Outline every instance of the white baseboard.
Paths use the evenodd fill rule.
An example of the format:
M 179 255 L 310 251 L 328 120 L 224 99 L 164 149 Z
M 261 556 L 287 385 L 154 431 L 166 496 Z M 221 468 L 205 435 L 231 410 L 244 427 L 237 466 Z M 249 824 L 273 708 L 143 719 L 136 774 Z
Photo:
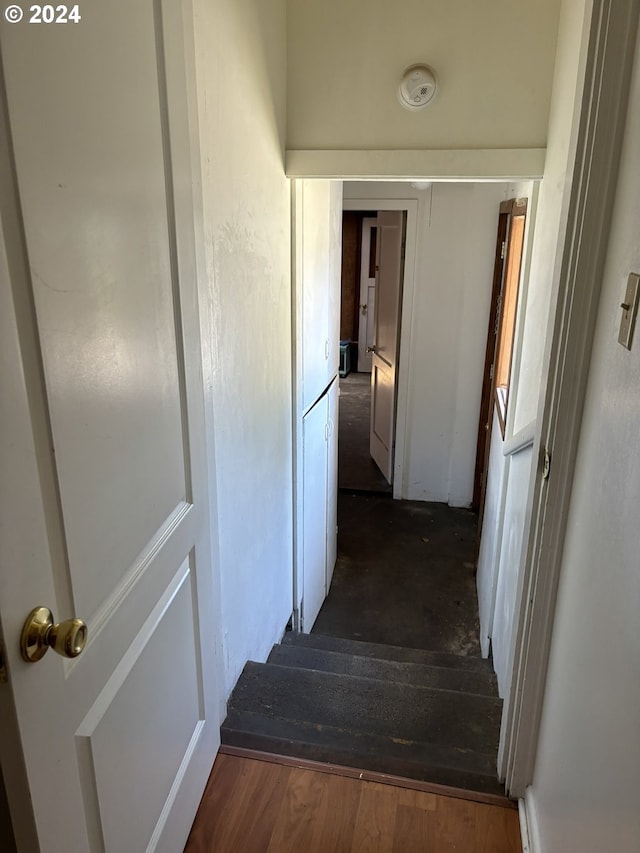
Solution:
M 525 797 L 518 800 L 519 815 L 523 853 L 543 853 L 540 839 L 536 807 L 531 787 L 525 793 Z

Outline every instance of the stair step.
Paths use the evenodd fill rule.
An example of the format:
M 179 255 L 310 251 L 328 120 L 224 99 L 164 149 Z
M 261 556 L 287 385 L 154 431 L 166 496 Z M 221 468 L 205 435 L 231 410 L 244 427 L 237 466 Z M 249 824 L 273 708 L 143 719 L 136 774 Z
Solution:
M 346 766 L 492 794 L 504 795 L 504 790 L 496 776 L 496 756 L 439 745 L 346 730 L 342 728 L 283 718 L 246 711 L 230 710 L 221 730 L 223 744 L 321 762 Z
M 282 641 L 283 646 L 297 646 L 356 655 L 384 660 L 458 669 L 482 673 L 493 673 L 490 661 L 478 657 L 467 655 L 457 655 L 441 652 L 359 641 L 312 633 L 308 634 L 287 632 Z
M 267 716 L 341 728 L 347 720 L 351 731 L 393 738 L 401 733 L 402 739 L 418 742 L 447 744 L 455 748 L 493 754 L 498 742 L 501 713 L 501 701 L 495 698 L 326 672 L 248 662 L 229 702 L 229 711 L 249 711 Z
M 380 680 L 387 682 L 454 691 L 493 697 L 497 697 L 497 682 L 494 674 L 489 668 L 479 672 L 472 670 L 392 660 L 350 653 L 326 650 L 303 645 L 289 643 L 274 646 L 267 662 L 283 666 L 296 667 Z

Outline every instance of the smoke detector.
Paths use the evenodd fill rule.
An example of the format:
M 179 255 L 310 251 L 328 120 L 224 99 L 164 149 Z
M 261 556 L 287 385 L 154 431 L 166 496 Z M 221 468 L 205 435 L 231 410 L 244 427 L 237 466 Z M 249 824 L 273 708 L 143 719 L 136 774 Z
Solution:
M 427 64 L 416 64 L 407 68 L 404 72 L 398 88 L 398 98 L 402 106 L 410 110 L 417 110 L 426 107 L 433 99 L 436 93 L 437 87 L 436 77 L 432 69 Z

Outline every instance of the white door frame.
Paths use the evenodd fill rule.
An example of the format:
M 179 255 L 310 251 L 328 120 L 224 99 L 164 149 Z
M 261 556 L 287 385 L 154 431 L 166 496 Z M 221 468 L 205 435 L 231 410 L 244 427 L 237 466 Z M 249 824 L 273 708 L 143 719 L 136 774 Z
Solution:
M 371 372 L 372 355 L 367 351 L 367 347 L 373 344 L 373 339 L 369 339 L 368 331 L 371 319 L 375 309 L 375 284 L 374 291 L 373 307 L 369 303 L 369 291 L 371 279 L 368 273 L 370 260 L 371 240 L 372 229 L 376 227 L 376 217 L 363 217 L 362 222 L 362 231 L 360 243 L 360 272 L 358 302 L 359 319 L 358 326 L 358 372 Z M 366 313 L 362 313 L 363 305 L 366 305 Z
M 395 437 L 396 442 L 393 471 L 393 499 L 406 499 L 408 495 L 408 480 L 405 464 L 405 452 L 407 437 L 410 379 L 410 368 L 412 361 L 413 319 L 413 304 L 414 300 L 418 204 L 418 199 L 359 199 L 349 198 L 343 200 L 343 211 L 361 211 L 396 210 L 407 211 L 405 254 L 400 325 L 400 334 L 396 386 L 397 395 Z
M 567 179 L 559 243 L 553 276 L 553 290 L 534 445 L 535 475 L 531 478 L 523 543 L 524 562 L 520 571 L 515 611 L 516 624 L 511 665 L 511 690 L 504 703 L 498 768 L 511 796 L 523 797 L 533 775 L 551 645 L 551 638 L 569 506 L 604 265 L 608 246 L 610 216 L 615 195 L 618 165 L 627 110 L 630 74 L 634 56 L 640 0 L 593 0 L 591 10 L 586 12 L 581 55 L 582 90 L 578 94 L 573 124 L 572 174 Z M 552 457 L 549 479 L 542 479 L 542 460 L 546 449 Z

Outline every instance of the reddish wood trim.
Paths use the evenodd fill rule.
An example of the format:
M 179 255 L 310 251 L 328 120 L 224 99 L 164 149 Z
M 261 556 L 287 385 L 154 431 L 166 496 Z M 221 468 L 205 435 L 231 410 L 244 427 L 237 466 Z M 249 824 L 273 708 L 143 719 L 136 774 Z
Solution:
M 484 500 L 485 474 L 487 468 L 492 422 L 494 384 L 491 369 L 495 359 L 498 335 L 498 307 L 502 289 L 505 260 L 502 256 L 502 246 L 506 245 L 509 219 L 509 211 L 503 211 L 504 201 L 500 206 L 494 263 L 493 280 L 484 367 L 475 468 L 472 507 L 480 512 L 480 525 Z
M 220 745 L 219 753 L 251 759 L 341 776 L 375 782 L 437 795 L 511 809 L 518 809 L 517 802 L 504 796 L 471 791 L 373 771 L 314 761 L 227 745 Z

